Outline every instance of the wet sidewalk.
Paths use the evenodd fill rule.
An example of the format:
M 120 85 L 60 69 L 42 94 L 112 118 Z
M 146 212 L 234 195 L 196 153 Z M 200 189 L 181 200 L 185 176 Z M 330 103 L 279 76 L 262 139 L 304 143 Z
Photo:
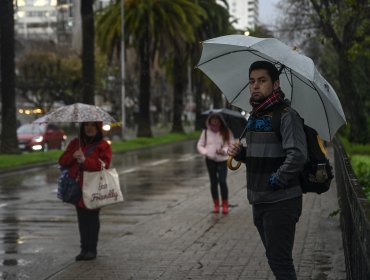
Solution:
M 252 220 L 251 207 L 246 200 L 245 177 L 245 168 L 241 167 L 238 171 L 229 171 L 228 181 L 231 208 L 228 215 L 213 214 L 210 196 L 208 175 L 205 173 L 195 179 L 190 178 L 172 183 L 177 185 L 177 189 L 169 194 L 154 196 L 151 200 L 166 201 L 167 206 L 153 210 L 139 223 L 125 224 L 124 229 L 117 224 L 117 230 L 121 231 L 120 236 L 103 243 L 99 242 L 98 257 L 95 261 L 76 262 L 72 259 L 67 263 L 61 264 L 46 275 L 42 275 L 39 279 L 84 279 L 95 280 L 100 279 L 111 280 L 138 279 L 166 279 L 170 280 L 183 279 L 213 280 L 226 279 L 274 279 L 266 261 L 264 249 Z M 294 250 L 294 258 L 299 280 L 346 279 L 343 249 L 338 215 L 331 216 L 338 208 L 335 182 L 333 182 L 330 190 L 322 195 L 308 194 L 304 195 L 303 212 L 298 224 Z M 116 213 L 127 218 L 138 209 L 128 203 L 124 213 Z M 148 210 L 151 206 L 150 201 L 141 201 L 141 207 Z M 195 188 L 186 188 L 185 185 L 200 186 Z M 102 212 L 102 227 L 104 227 L 104 213 Z

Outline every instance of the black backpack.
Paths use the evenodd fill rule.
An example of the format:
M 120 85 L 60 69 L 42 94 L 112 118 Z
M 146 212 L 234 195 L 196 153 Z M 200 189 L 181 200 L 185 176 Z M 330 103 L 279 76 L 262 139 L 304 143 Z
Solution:
M 304 131 L 306 135 L 308 155 L 308 159 L 300 176 L 300 180 L 303 193 L 312 192 L 320 194 L 329 190 L 330 184 L 334 177 L 333 173 L 333 169 L 326 155 L 327 153 L 324 144 L 316 130 L 304 124 L 304 120 L 302 119 Z M 280 127 L 282 111 L 288 106 L 283 104 L 277 106 L 274 110 L 272 116 L 272 128 L 280 140 L 282 139 Z

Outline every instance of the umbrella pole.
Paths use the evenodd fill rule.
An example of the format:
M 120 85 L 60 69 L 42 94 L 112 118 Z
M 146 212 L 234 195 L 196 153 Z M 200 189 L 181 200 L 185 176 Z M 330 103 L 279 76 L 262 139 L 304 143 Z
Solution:
M 245 134 L 247 130 L 247 126 L 246 125 L 243 131 L 239 137 L 239 139 L 238 137 L 239 143 Z
M 82 123 L 79 123 L 78 135 L 79 145 L 80 150 L 81 148 L 81 132 L 80 134 L 82 127 Z
M 241 165 L 241 163 L 239 160 L 235 166 L 233 166 L 232 161 L 233 161 L 233 157 L 231 156 L 229 156 L 227 161 L 227 165 L 229 169 L 235 171 L 233 170 L 237 170 Z M 247 130 L 247 126 L 246 126 L 241 134 L 238 139 L 237 142 L 240 143 Z

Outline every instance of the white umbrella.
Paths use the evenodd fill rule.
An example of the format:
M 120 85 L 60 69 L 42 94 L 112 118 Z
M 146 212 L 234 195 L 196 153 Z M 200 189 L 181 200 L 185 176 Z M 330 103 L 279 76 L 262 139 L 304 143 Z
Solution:
M 59 107 L 59 108 L 35 120 L 34 123 L 60 122 L 75 122 L 79 123 L 84 122 L 100 122 L 109 123 L 116 122 L 114 118 L 108 113 L 104 110 L 98 106 L 81 103 L 75 103 L 73 104 Z
M 291 105 L 300 115 L 304 119 L 306 124 L 316 130 L 324 140 L 330 141 L 338 130 L 346 121 L 341 104 L 333 88 L 321 75 L 310 58 L 299 53 L 275 38 L 259 38 L 241 35 L 229 35 L 211 39 L 203 42 L 203 51 L 197 67 L 203 71 L 220 89 L 231 104 L 248 112 L 252 110 L 249 101 L 249 68 L 252 63 L 259 60 L 271 61 L 281 71 L 280 80 L 281 87 L 287 98 L 291 101 Z

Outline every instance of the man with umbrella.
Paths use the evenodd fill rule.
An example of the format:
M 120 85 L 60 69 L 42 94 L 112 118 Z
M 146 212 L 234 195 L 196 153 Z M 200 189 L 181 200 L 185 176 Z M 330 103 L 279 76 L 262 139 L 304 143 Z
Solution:
M 279 71 L 272 63 L 265 61 L 258 61 L 251 64 L 249 74 L 250 103 L 253 109 L 247 123 L 246 148 L 239 143 L 232 144 L 228 150 L 228 154 L 236 160 L 244 162 L 247 168 L 247 189 L 248 199 L 253 208 L 253 219 L 265 248 L 269 265 L 277 279 L 296 279 L 296 274 L 293 262 L 292 255 L 296 225 L 302 212 L 302 191 L 300 185 L 299 174 L 303 169 L 307 156 L 307 145 L 302 121 L 300 117 L 287 103 L 284 99 L 284 95 L 280 88 Z M 280 129 L 282 138 L 278 137 L 273 130 L 272 123 L 272 114 L 274 109 L 283 105 L 287 107 L 282 112 Z

